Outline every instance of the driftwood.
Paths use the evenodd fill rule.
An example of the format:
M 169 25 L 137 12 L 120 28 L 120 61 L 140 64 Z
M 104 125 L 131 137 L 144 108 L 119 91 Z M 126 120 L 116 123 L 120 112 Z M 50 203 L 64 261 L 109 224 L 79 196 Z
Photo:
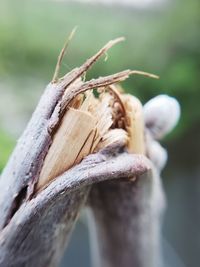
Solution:
M 120 267 L 124 266 L 129 267 L 152 267 L 161 266 L 162 262 L 160 242 L 160 229 L 165 203 L 164 196 L 158 175 L 155 170 L 152 172 L 152 168 L 140 176 L 134 181 L 129 181 L 125 179 L 121 179 L 118 181 L 107 181 L 93 186 L 90 193 L 88 219 L 91 225 L 89 229 L 91 238 L 91 245 L 93 266 L 102 267 Z
M 0 266 L 57 266 L 63 253 L 80 210 L 83 206 L 87 198 L 89 190 L 89 186 L 94 183 L 109 179 L 116 179 L 120 177 L 130 177 L 133 175 L 139 175 L 145 172 L 149 167 L 149 163 L 141 156 L 136 156 L 130 155 L 124 152 L 116 155 L 117 150 L 109 150 L 89 156 L 78 165 L 65 173 L 59 177 L 35 197 L 30 200 L 23 203 L 6 227 L 2 231 L 0 235 Z
M 43 189 L 37 192 L 36 187 L 44 160 L 52 143 L 53 137 L 61 121 L 68 104 L 80 93 L 89 89 L 107 86 L 125 79 L 135 71 L 128 70 L 112 75 L 81 83 L 77 88 L 73 83 L 86 72 L 91 65 L 113 45 L 122 39 L 118 39 L 110 42 L 94 56 L 86 61 L 80 68 L 76 68 L 59 80 L 54 75 L 54 79 L 47 87 L 25 131 L 20 139 L 13 153 L 0 178 L 0 267 L 11 267 L 35 266 L 42 267 L 58 265 L 78 216 L 80 209 L 88 202 L 90 213 L 90 225 L 91 235 L 96 248 L 93 255 L 96 260 L 96 266 L 109 267 L 115 266 L 155 267 L 159 266 L 160 250 L 159 242 L 160 218 L 163 208 L 163 195 L 160 183 L 158 167 L 154 166 L 145 156 L 129 154 L 123 144 L 118 142 L 111 145 L 97 153 L 88 156 L 80 163 L 56 178 Z M 153 142 L 150 137 L 148 143 Z M 65 91 L 67 87 L 72 89 Z

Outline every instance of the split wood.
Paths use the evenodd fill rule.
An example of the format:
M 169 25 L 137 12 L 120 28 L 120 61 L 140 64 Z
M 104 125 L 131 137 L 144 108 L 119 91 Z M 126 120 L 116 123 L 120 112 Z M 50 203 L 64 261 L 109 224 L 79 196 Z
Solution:
M 124 39 L 119 38 L 110 42 L 80 67 L 74 69 L 59 80 L 58 71 L 65 50 L 60 55 L 53 80 L 47 87 L 27 127 L 19 140 L 15 149 L 0 178 L 0 267 L 47 266 L 58 266 L 66 246 L 69 241 L 70 234 L 81 210 L 87 204 L 89 211 L 89 226 L 96 251 L 93 252 L 94 266 L 111 267 L 133 266 L 138 267 L 153 267 L 159 266 L 160 256 L 160 219 L 164 205 L 164 199 L 158 172 L 150 161 L 146 157 L 145 129 L 142 106 L 139 100 L 132 96 L 121 92 L 116 84 L 123 81 L 133 74 L 139 74 L 157 78 L 157 76 L 143 72 L 127 70 L 108 76 L 86 81 L 82 78 L 90 67 L 115 44 Z M 98 88 L 98 97 L 92 92 Z

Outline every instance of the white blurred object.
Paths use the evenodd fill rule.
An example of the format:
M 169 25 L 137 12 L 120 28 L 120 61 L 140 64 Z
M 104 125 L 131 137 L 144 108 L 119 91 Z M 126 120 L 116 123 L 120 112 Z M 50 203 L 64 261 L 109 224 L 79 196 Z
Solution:
M 168 156 L 166 149 L 161 146 L 160 143 L 154 140 L 153 139 L 152 137 L 147 135 L 147 140 L 148 138 L 146 145 L 146 153 L 148 158 L 152 161 L 154 165 L 160 173 L 162 171 L 165 166 L 167 162 Z
M 147 102 L 144 106 L 144 115 L 146 128 L 148 129 L 153 138 L 159 140 L 165 136 L 167 134 L 175 127 L 179 120 L 180 116 L 180 106 L 177 100 L 174 98 L 167 95 L 159 95 Z

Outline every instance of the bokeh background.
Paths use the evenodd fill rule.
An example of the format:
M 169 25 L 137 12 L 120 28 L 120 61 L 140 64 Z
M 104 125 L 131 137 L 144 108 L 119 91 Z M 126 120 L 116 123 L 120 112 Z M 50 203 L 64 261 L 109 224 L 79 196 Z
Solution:
M 145 103 L 149 99 L 158 94 L 168 94 L 176 97 L 181 104 L 182 114 L 181 120 L 176 130 L 161 143 L 169 150 L 169 162 L 162 175 L 168 203 L 168 207 L 165 215 L 163 229 L 163 246 L 165 261 L 165 266 L 176 267 L 196 267 L 200 266 L 200 172 L 200 40 L 200 0 L 120 0 L 94 1 L 80 1 L 50 0 L 43 1 L 0 0 L 0 171 L 2 170 L 18 138 L 22 132 L 47 83 L 51 80 L 58 54 L 67 36 L 74 26 L 78 25 L 78 30 L 67 52 L 62 67 L 63 74 L 82 63 L 110 39 L 122 36 L 126 36 L 126 41 L 109 51 L 107 62 L 103 59 L 98 62 L 87 75 L 87 79 L 113 73 L 127 68 L 147 71 L 160 75 L 160 80 L 148 79 L 140 76 L 131 78 L 122 84 L 127 91 L 137 96 Z M 75 230 L 69 248 L 60 266 L 71 267 L 77 266 L 90 267 L 89 245 L 85 214 L 83 214 Z

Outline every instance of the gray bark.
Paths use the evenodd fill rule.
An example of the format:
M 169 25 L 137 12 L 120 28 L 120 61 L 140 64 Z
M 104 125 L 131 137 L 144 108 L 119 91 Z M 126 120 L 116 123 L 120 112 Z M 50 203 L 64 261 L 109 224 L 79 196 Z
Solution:
M 160 201 L 162 194 L 158 176 L 155 171 L 152 175 L 153 165 L 143 156 L 127 154 L 120 143 L 108 148 L 96 154 L 89 156 L 79 164 L 58 177 L 37 195 L 34 190 L 46 155 L 52 142 L 53 136 L 61 120 L 67 104 L 79 93 L 89 89 L 105 86 L 126 79 L 132 72 L 128 70 L 123 72 L 83 83 L 79 88 L 73 87 L 73 82 L 77 80 L 92 64 L 114 44 L 120 40 L 110 42 L 94 56 L 86 61 L 81 67 L 73 70 L 55 83 L 49 83 L 25 131 L 19 141 L 9 161 L 4 170 L 0 179 L 0 267 L 53 267 L 58 265 L 67 244 L 81 208 L 86 202 L 89 194 L 90 203 L 99 247 L 99 264 L 103 267 L 130 267 L 156 267 L 159 251 L 159 241 L 160 211 L 162 207 Z M 65 90 L 70 84 L 73 89 L 67 91 L 67 100 L 63 96 Z M 135 183 L 127 180 L 132 177 L 137 177 Z M 90 194 L 90 187 L 95 184 Z M 147 176 L 140 176 L 147 172 Z
M 130 177 L 134 175 L 139 175 L 145 172 L 149 169 L 149 163 L 144 157 L 131 155 L 124 152 L 116 155 L 116 150 L 107 150 L 96 154 L 89 156 L 78 165 L 65 173 L 52 182 L 49 186 L 31 199 L 24 202 L 16 212 L 9 222 L 0 233 L 0 266 L 4 267 L 41 266 L 57 266 L 61 258 L 80 210 L 86 201 L 91 184 L 110 179 Z
M 131 74 L 130 70 L 120 72 L 106 77 L 102 77 L 85 82 L 78 86 L 74 86 L 73 82 L 80 78 L 98 59 L 101 56 L 111 47 L 122 39 L 119 38 L 108 43 L 97 53 L 86 61 L 82 66 L 74 69 L 56 82 L 56 83 L 51 82 L 47 87 L 27 127 L 19 140 L 15 149 L 1 176 L 0 183 L 0 188 L 4 189 L 0 195 L 0 230 L 7 224 L 12 216 L 24 200 L 30 199 L 34 191 L 35 184 L 36 184 L 46 155 L 52 142 L 53 136 L 62 119 L 66 107 L 73 98 L 81 92 L 91 89 L 109 85 L 126 79 Z M 69 86 L 72 86 L 71 90 L 69 90 Z M 64 95 L 65 90 L 67 92 L 65 96 Z
M 93 266 L 100 267 L 120 267 L 124 266 L 129 267 L 160 267 L 162 263 L 160 243 L 160 228 L 162 216 L 165 204 L 164 196 L 160 182 L 159 177 L 156 172 L 151 170 L 140 176 L 134 181 L 128 181 L 128 179 L 120 179 L 117 183 L 114 181 L 103 182 L 93 186 L 90 194 L 89 207 L 89 220 Z
M 153 258 L 157 257 L 158 248 L 159 222 L 156 210 L 160 206 L 153 201 L 154 197 L 150 189 L 157 179 L 155 175 L 151 175 L 144 179 L 141 175 L 152 168 L 151 163 L 143 156 L 129 154 L 124 151 L 120 144 L 106 149 L 100 153 L 89 156 L 78 165 L 54 180 L 50 185 L 34 196 L 34 187 L 37 182 L 44 159 L 52 142 L 53 132 L 60 119 L 60 100 L 65 89 L 66 84 L 71 82 L 74 77 L 73 71 L 59 84 L 50 84 L 47 88 L 26 129 L 19 141 L 0 179 L 0 186 L 1 190 L 0 199 L 0 267 L 12 267 L 35 266 L 42 267 L 58 265 L 78 216 L 80 210 L 85 204 L 92 184 L 106 180 L 115 179 L 111 182 L 99 184 L 99 187 L 94 187 L 90 195 L 93 200 L 92 209 L 98 234 L 99 254 L 103 260 L 99 265 L 109 267 L 116 266 L 157 267 L 157 265 L 149 265 L 149 260 L 151 253 Z M 115 178 L 126 179 L 134 176 L 138 176 L 136 182 L 121 182 Z M 120 229 L 128 230 L 122 233 Z M 149 248 L 147 257 L 147 243 Z M 91 196 L 98 194 L 96 198 Z M 143 218 L 147 218 L 143 223 Z M 160 191 L 159 186 L 156 190 Z
M 45 189 L 34 196 L 34 186 L 37 181 L 45 156 L 52 141 L 52 132 L 59 119 L 59 101 L 64 91 L 63 84 L 54 88 L 55 84 L 50 84 L 47 88 L 26 129 L 19 141 L 0 179 L 0 186 L 1 190 L 0 199 L 0 267 L 47 266 L 58 266 L 61 257 L 68 242 L 80 210 L 85 204 L 92 184 L 106 180 L 116 179 L 112 181 L 100 183 L 92 189 L 91 193 L 93 217 L 97 231 L 99 250 L 100 266 L 110 267 L 115 266 L 157 267 L 156 263 L 159 252 L 159 205 L 154 200 L 154 195 L 151 190 L 157 180 L 157 176 L 152 174 L 148 171 L 148 179 L 140 175 L 152 168 L 151 163 L 143 156 L 126 154 L 120 144 L 106 149 L 100 153 L 91 155 L 75 167 L 58 177 Z M 128 183 L 127 179 L 137 175 L 137 181 Z M 160 192 L 160 186 L 154 190 Z M 124 179 L 123 182 L 116 178 Z

